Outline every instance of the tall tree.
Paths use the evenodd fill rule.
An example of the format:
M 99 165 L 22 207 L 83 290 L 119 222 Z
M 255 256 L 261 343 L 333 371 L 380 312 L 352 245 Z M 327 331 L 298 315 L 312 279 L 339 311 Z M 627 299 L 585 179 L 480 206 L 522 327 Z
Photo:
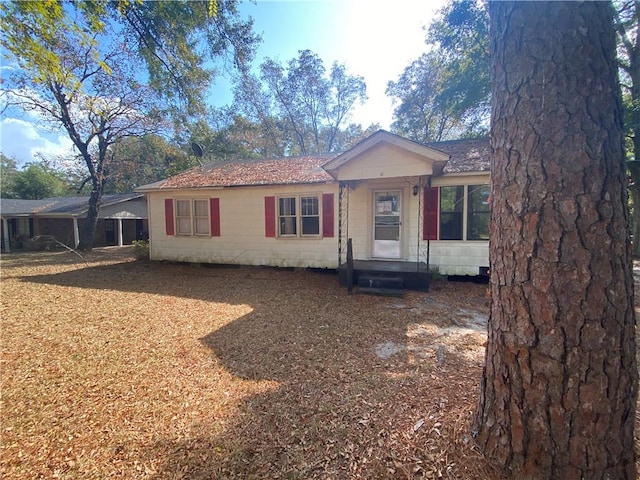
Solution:
M 394 111 L 394 121 L 391 127 L 393 132 L 419 142 L 425 143 L 460 137 L 465 130 L 461 119 L 455 112 L 456 104 L 448 99 L 442 96 L 444 72 L 443 56 L 436 51 L 424 54 L 407 67 L 396 82 L 389 82 L 386 91 L 387 95 L 397 98 L 400 102 Z
M 299 51 L 299 56 L 289 61 L 286 67 L 272 59 L 266 59 L 261 65 L 259 78 L 246 73 L 238 80 L 235 90 L 235 102 L 237 109 L 245 113 L 251 121 L 261 124 L 274 149 L 280 154 L 307 154 L 333 152 L 339 148 L 338 140 L 341 129 L 345 127 L 355 104 L 366 100 L 366 86 L 362 77 L 348 74 L 344 65 L 334 63 L 328 75 L 321 59 L 314 53 L 308 50 Z
M 486 134 L 490 91 L 489 72 L 488 17 L 484 3 L 473 0 L 454 0 L 445 5 L 428 30 L 426 40 L 428 51 L 408 66 L 397 81 L 388 83 L 387 94 L 398 102 L 394 115 L 393 131 L 417 141 L 426 142 Z
M 492 98 L 492 211 L 490 253 L 492 299 L 485 368 L 474 428 L 480 448 L 512 478 L 539 479 L 635 479 L 634 428 L 637 393 L 637 376 L 633 290 L 626 193 L 622 117 L 611 3 L 599 2 L 509 2 L 491 2 Z
M 110 172 L 105 187 L 105 193 L 127 193 L 139 186 L 158 181 L 193 166 L 197 165 L 195 158 L 191 158 L 177 146 L 170 143 L 159 135 L 148 134 L 150 135 L 120 138 L 110 149 L 106 160 L 106 167 Z
M 56 171 L 40 161 L 39 163 L 30 163 L 23 169 L 17 172 L 13 180 L 13 198 L 26 199 L 40 199 L 67 195 L 69 192 L 69 186 L 66 181 L 61 172 Z
M 239 20 L 235 0 L 151 2 L 107 1 L 73 1 L 53 0 L 48 2 L 14 1 L 0 5 L 2 28 L 0 40 L 8 56 L 18 67 L 2 88 L 6 104 L 39 114 L 42 120 L 66 131 L 85 165 L 91 191 L 87 218 L 80 236 L 80 250 L 92 249 L 101 198 L 110 172 L 106 164 L 110 148 L 124 137 L 148 134 L 167 127 L 161 121 L 170 111 L 181 124 L 186 116 L 204 114 L 204 93 L 216 72 L 205 66 L 205 61 L 232 52 L 235 65 L 241 68 L 250 60 L 256 38 L 251 32 L 251 23 Z
M 0 153 L 0 198 L 15 198 L 14 184 L 15 178 L 18 172 L 17 168 L 17 164 L 15 160 Z

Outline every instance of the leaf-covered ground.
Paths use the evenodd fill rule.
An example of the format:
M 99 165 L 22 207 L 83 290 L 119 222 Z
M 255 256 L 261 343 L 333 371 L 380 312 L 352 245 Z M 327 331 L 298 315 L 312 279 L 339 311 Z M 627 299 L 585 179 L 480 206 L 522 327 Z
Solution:
M 476 450 L 468 432 L 482 367 L 487 313 L 486 284 L 437 282 L 429 293 L 410 292 L 403 298 L 347 295 L 334 273 L 245 267 L 231 268 L 136 262 L 126 249 L 99 249 L 82 259 L 67 252 L 4 255 L 1 260 L 2 310 L 0 472 L 2 479 L 69 478 L 211 479 L 220 478 L 343 479 L 400 478 L 500 479 Z

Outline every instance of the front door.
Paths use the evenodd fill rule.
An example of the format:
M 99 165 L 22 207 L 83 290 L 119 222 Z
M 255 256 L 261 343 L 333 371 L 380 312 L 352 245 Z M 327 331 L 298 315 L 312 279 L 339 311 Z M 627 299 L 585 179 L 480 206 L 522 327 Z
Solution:
M 401 257 L 401 202 L 402 198 L 401 191 L 380 191 L 374 193 L 374 202 L 373 249 L 372 256 L 378 258 L 391 258 L 396 259 Z

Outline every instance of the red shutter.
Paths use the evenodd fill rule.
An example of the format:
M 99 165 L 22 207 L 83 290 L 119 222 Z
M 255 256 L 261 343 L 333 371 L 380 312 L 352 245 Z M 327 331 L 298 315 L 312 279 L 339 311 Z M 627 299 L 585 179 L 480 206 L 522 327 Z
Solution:
M 210 217 L 211 235 L 216 237 L 220 236 L 220 211 L 219 198 L 210 198 Z
M 269 196 L 264 198 L 265 212 L 265 237 L 276 237 L 276 202 L 274 196 Z
M 322 194 L 322 231 L 323 237 L 334 237 L 334 193 Z
M 165 204 L 165 216 L 166 236 L 172 236 L 175 234 L 174 223 L 174 206 L 173 199 L 165 199 L 164 206 Z
M 423 240 L 438 240 L 438 209 L 439 187 L 424 187 L 424 202 L 423 235 Z

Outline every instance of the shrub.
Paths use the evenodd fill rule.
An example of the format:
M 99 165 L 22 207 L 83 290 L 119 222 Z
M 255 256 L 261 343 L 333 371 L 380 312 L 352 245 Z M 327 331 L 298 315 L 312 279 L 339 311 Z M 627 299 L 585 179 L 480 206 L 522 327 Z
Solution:
M 137 260 L 149 260 L 149 241 L 145 240 L 135 240 L 132 242 L 133 248 L 133 253 Z

